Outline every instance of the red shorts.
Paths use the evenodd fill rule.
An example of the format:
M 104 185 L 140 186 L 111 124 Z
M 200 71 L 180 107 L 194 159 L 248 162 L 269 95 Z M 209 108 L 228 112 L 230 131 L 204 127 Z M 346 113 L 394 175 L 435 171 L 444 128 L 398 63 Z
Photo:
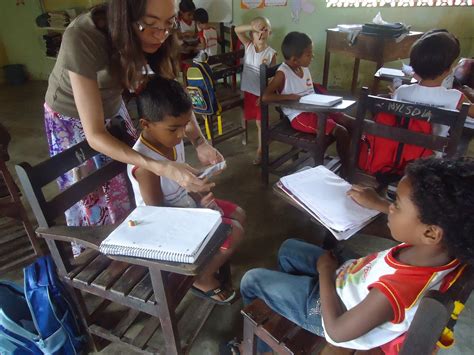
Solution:
M 302 112 L 291 121 L 292 128 L 298 131 L 315 134 L 317 133 L 318 125 L 318 115 L 315 113 L 306 112 Z M 327 135 L 331 134 L 337 123 L 331 118 L 332 114 L 328 114 L 328 117 L 326 123 L 326 129 L 325 134 Z
M 259 97 L 251 93 L 244 91 L 244 116 L 245 120 L 256 120 L 260 121 L 261 120 L 261 116 L 260 107 L 261 106 L 257 105 Z
M 225 224 L 232 226 L 233 221 L 232 216 L 238 207 L 237 205 L 225 200 L 216 199 L 214 200 L 217 205 L 222 211 L 223 212 L 222 221 Z M 221 249 L 225 249 L 223 250 L 229 249 L 232 244 L 232 234 L 230 234 L 226 240 L 225 240 L 221 246 Z

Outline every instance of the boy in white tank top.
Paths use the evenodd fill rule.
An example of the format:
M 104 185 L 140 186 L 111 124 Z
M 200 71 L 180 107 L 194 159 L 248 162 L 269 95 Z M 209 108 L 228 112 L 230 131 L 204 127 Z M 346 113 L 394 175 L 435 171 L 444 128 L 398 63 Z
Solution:
M 227 239 L 222 245 L 219 251 L 210 261 L 207 266 L 196 278 L 191 290 L 195 294 L 219 304 L 228 304 L 234 299 L 236 294 L 235 290 L 224 285 L 216 278 L 215 274 L 219 269 L 231 256 L 242 239 L 245 213 L 241 208 L 231 202 L 214 199 L 212 193 L 202 196 L 189 193 L 176 182 L 155 174 L 145 169 L 130 164 L 127 169 L 134 193 L 137 206 L 143 205 L 197 208 L 212 208 L 221 211 L 223 223 L 230 225 L 232 229 Z M 140 123 L 143 129 L 140 137 L 133 148 L 148 157 L 158 160 L 167 160 L 185 164 L 185 154 L 183 140 L 187 126 L 193 114 L 191 100 L 180 83 L 174 80 L 157 77 L 149 82 L 138 98 L 138 104 L 141 116 Z
M 198 38 L 200 42 L 198 48 L 205 51 L 209 57 L 210 56 L 218 54 L 218 35 L 216 29 L 209 24 L 209 19 L 208 12 L 202 8 L 198 8 L 194 13 L 194 17 L 198 31 Z
M 263 102 L 276 101 L 299 101 L 300 97 L 315 93 L 313 82 L 309 68 L 313 58 L 313 43 L 309 36 L 304 33 L 296 32 L 291 32 L 285 36 L 282 45 L 282 53 L 285 60 L 278 69 L 274 77 L 267 87 L 262 98 Z M 343 118 L 336 114 L 328 114 L 325 135 L 331 135 L 336 138 L 337 151 L 341 160 L 343 176 L 345 173 L 349 154 L 350 136 L 346 128 L 342 125 Z M 317 134 L 318 122 L 318 115 L 315 113 L 303 112 L 295 109 L 287 108 L 281 108 L 289 120 L 292 127 L 296 130 L 307 133 Z
M 244 46 L 245 50 L 243 69 L 241 81 L 241 89 L 244 93 L 244 120 L 255 120 L 257 126 L 258 140 L 258 149 L 253 164 L 258 166 L 261 162 L 261 122 L 259 102 L 260 91 L 259 74 L 259 68 L 261 64 L 266 64 L 273 67 L 276 63 L 276 51 L 268 45 L 268 39 L 271 33 L 271 23 L 266 17 L 258 17 L 252 20 L 250 24 L 237 26 L 235 29 L 237 36 Z

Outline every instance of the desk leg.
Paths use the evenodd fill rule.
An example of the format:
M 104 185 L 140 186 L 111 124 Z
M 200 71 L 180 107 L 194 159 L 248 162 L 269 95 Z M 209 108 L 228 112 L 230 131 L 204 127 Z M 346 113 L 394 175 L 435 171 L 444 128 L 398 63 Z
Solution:
M 374 78 L 371 92 L 372 92 L 373 95 L 377 95 L 378 91 L 378 90 L 380 79 L 374 76 Z M 380 61 L 376 63 L 376 68 L 375 73 L 383 66 L 383 62 L 380 62 Z
M 166 350 L 164 353 L 168 355 L 174 355 L 183 354 L 181 347 L 177 326 L 177 321 L 175 313 L 175 307 L 169 287 L 168 276 L 169 273 L 159 269 L 154 268 L 150 268 L 150 275 L 157 304 L 160 321 L 166 346 Z
M 355 58 L 353 70 L 352 80 L 351 87 L 351 94 L 354 95 L 356 90 L 358 79 L 358 74 L 359 70 L 360 60 L 359 58 Z
M 326 137 L 325 133 L 327 120 L 327 113 L 318 112 L 318 130 L 317 134 L 315 154 L 314 153 L 315 166 L 322 165 L 324 162 L 324 157 L 326 141 Z
M 328 86 L 328 78 L 330 59 L 330 53 L 327 49 L 325 52 L 325 56 L 323 74 L 323 84 L 322 82 L 323 87 L 327 88 Z

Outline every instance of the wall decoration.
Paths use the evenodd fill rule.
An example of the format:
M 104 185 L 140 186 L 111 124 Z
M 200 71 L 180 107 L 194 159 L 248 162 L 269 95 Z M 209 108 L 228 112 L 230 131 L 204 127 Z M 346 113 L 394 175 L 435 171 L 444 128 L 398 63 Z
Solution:
M 248 9 L 263 8 L 264 6 L 264 0 L 241 0 L 241 8 L 244 9 Z

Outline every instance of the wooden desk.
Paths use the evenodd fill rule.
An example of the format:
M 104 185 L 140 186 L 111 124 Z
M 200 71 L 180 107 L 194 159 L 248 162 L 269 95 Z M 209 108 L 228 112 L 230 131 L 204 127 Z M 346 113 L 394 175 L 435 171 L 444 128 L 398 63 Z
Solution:
M 341 103 L 333 106 L 320 106 L 308 104 L 302 104 L 298 102 L 286 101 L 275 101 L 267 102 L 267 105 L 271 105 L 296 109 L 305 112 L 313 112 L 318 114 L 318 131 L 316 139 L 316 151 L 312 154 L 315 161 L 315 165 L 319 165 L 323 164 L 324 158 L 324 154 L 326 147 L 325 140 L 326 142 L 326 137 L 325 133 L 326 129 L 327 114 L 332 113 L 342 113 L 347 111 L 355 106 L 356 101 L 352 100 L 343 100 Z
M 401 41 L 397 43 L 394 39 L 360 34 L 357 39 L 354 45 L 350 46 L 347 37 L 348 33 L 342 32 L 335 28 L 326 30 L 327 34 L 324 65 L 323 78 L 323 86 L 327 87 L 331 52 L 342 53 L 355 58 L 353 70 L 353 74 L 351 88 L 351 92 L 354 96 L 357 83 L 360 59 L 376 62 L 376 72 L 384 63 L 408 57 L 412 44 L 424 33 L 420 32 L 411 32 Z M 375 81 L 373 85 L 373 90 L 377 89 Z

